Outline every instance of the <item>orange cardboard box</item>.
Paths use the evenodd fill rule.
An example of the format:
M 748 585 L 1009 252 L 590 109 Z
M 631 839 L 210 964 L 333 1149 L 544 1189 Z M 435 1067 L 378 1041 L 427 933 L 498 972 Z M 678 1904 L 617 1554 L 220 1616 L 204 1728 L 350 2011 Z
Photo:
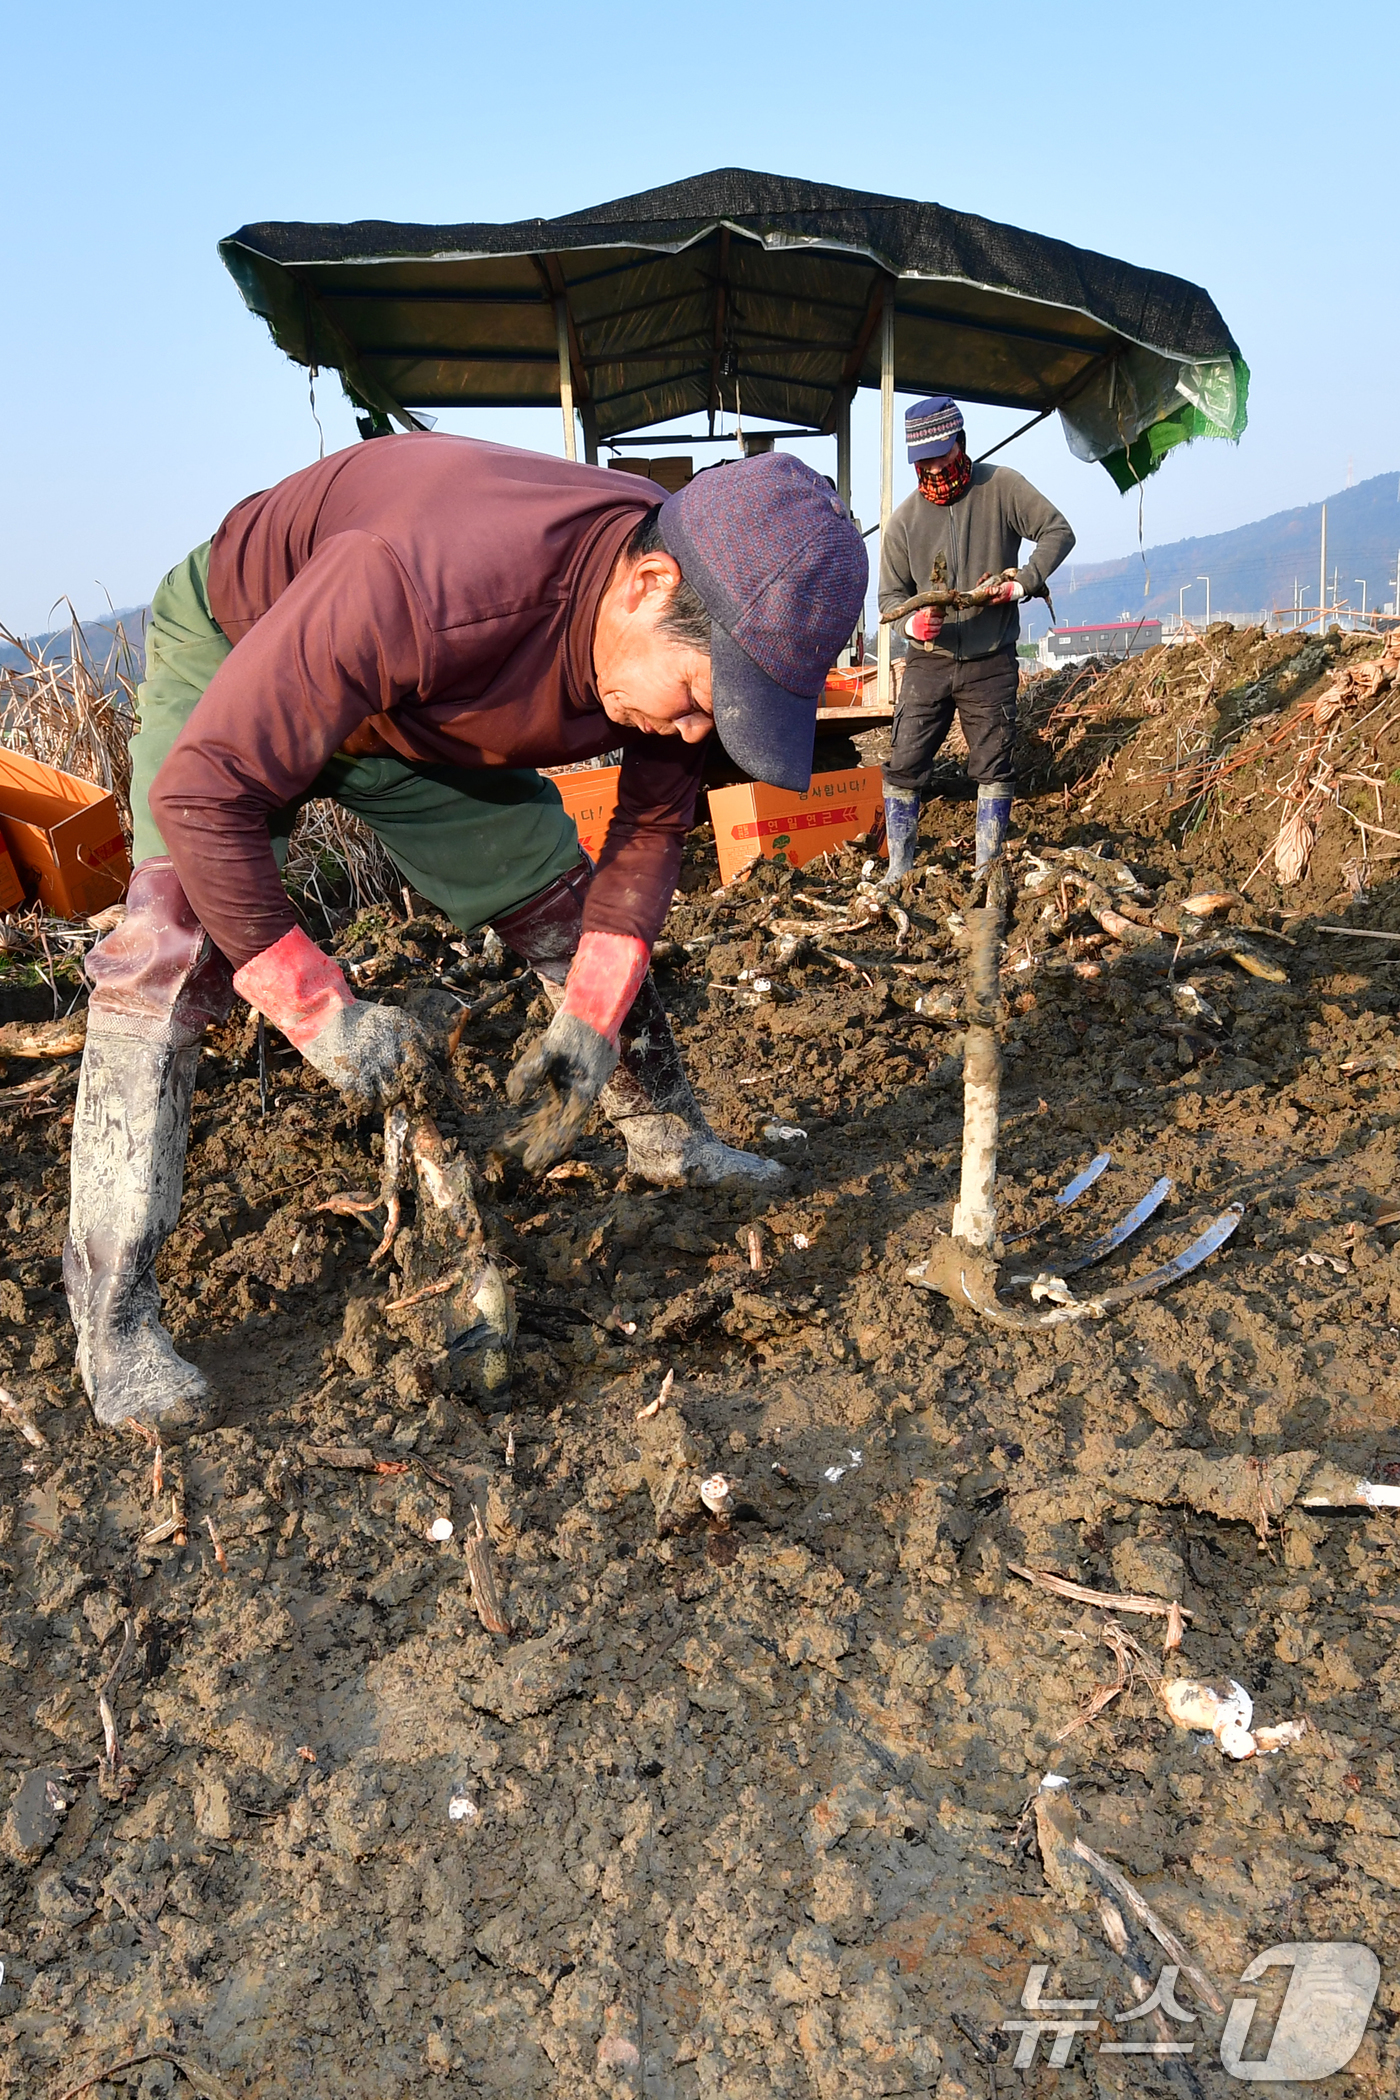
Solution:
M 21 907 L 24 902 L 24 888 L 7 848 L 0 838 L 0 913 L 7 913 Z
M 827 705 L 853 706 L 863 704 L 874 699 L 878 667 L 872 662 L 844 669 L 834 669 L 828 672 L 825 681 L 825 700 Z
M 596 862 L 617 802 L 621 767 L 607 767 L 556 772 L 549 776 L 560 793 L 567 811 L 574 820 L 581 845 L 590 858 Z
M 759 783 L 746 783 L 709 792 L 708 800 L 715 836 L 721 881 L 728 885 L 759 857 L 780 859 L 795 867 L 870 830 L 884 805 L 880 770 L 869 768 L 813 775 L 806 793 L 795 793 Z
M 35 894 L 49 911 L 66 918 L 86 917 L 120 900 L 132 872 L 113 795 L 108 791 L 16 752 L 0 749 L 0 833 L 29 895 Z

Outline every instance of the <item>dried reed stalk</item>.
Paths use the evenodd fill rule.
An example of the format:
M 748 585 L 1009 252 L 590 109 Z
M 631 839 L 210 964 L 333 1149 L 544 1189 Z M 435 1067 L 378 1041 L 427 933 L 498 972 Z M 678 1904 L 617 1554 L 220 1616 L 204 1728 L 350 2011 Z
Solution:
M 0 639 L 22 656 L 22 666 L 0 666 L 0 745 L 108 789 L 115 795 L 126 839 L 130 842 L 130 762 L 128 746 L 136 724 L 135 694 L 141 674 L 140 640 L 131 638 L 120 620 L 107 631 L 112 639 L 105 659 L 97 659 L 70 603 L 71 621 L 65 655 L 41 651 L 0 625 Z
M 0 625 L 0 639 L 24 659 L 21 665 L 0 666 L 0 744 L 108 789 L 114 794 L 126 840 L 131 841 L 129 742 L 137 724 L 137 692 L 143 673 L 143 637 L 130 635 L 120 619 L 112 624 L 106 657 L 98 658 L 70 605 L 71 623 L 66 639 L 41 651 Z M 361 819 L 328 800 L 318 799 L 304 805 L 293 831 L 285 873 L 288 887 L 327 908 L 321 885 L 347 885 L 356 912 L 396 899 L 401 878 L 377 838 Z M 32 937 L 15 945 L 34 946 Z
M 358 912 L 388 903 L 398 897 L 401 878 L 377 837 L 359 817 L 329 800 L 317 798 L 304 805 L 293 830 L 283 877 L 291 890 L 314 898 L 324 911 L 329 907 L 321 885 L 349 884 L 351 907 Z

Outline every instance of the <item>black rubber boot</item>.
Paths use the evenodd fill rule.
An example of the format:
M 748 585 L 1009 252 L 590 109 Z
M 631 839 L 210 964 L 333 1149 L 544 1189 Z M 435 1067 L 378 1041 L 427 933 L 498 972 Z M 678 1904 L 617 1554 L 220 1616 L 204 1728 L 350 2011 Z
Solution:
M 659 1186 L 713 1186 L 722 1183 L 782 1183 L 787 1171 L 777 1162 L 725 1145 L 711 1130 L 684 1072 L 680 1052 L 651 975 L 647 975 L 622 1025 L 618 1068 L 599 1096 L 599 1105 L 627 1142 L 629 1171 Z M 581 935 L 584 902 L 592 870 L 585 861 L 512 913 L 494 921 L 497 934 L 534 967 L 556 1008 L 562 999 L 569 966 Z

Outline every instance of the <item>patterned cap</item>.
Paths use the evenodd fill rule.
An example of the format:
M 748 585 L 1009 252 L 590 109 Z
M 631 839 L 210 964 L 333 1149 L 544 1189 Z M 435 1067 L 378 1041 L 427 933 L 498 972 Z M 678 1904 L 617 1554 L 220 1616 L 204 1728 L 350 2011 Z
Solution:
M 920 400 L 907 410 L 905 418 L 907 454 L 909 462 L 941 457 L 951 451 L 964 430 L 963 415 L 952 397 L 938 396 Z
M 712 696 L 717 732 L 730 755 L 756 778 L 782 788 L 805 790 L 810 783 L 816 709 L 828 671 L 855 628 L 868 585 L 868 562 L 864 541 L 827 481 L 790 454 L 774 452 L 704 471 L 662 505 L 658 523 L 662 542 L 710 613 Z

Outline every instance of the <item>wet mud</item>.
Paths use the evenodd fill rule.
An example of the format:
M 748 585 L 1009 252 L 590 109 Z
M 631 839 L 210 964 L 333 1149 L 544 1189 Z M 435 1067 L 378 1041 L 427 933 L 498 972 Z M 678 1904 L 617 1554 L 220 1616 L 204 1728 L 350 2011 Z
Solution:
M 1397 947 L 1321 933 L 1337 922 L 1400 930 L 1400 899 L 1380 858 L 1356 882 L 1325 828 L 1301 884 L 1251 876 L 1278 817 L 1173 808 L 1178 732 L 1230 743 L 1240 696 L 1298 652 L 1215 632 L 1225 671 L 1168 652 L 1109 704 L 1103 684 L 1031 695 L 1006 960 L 1001 1231 L 1042 1222 L 1056 1190 L 1103 1147 L 1114 1164 L 1037 1250 L 1088 1240 L 1167 1174 L 1173 1195 L 1104 1274 L 1139 1274 L 1233 1200 L 1246 1206 L 1235 1238 L 1187 1283 L 1101 1322 L 1003 1334 L 905 1280 L 950 1222 L 961 1123 L 960 1004 L 972 803 L 951 762 L 924 814 L 918 870 L 873 917 L 861 847 L 793 872 L 770 865 L 719 896 L 712 843 L 695 834 L 657 966 L 692 1077 L 719 1134 L 789 1165 L 782 1192 L 655 1191 L 633 1181 L 605 1122 L 546 1180 L 491 1163 L 511 1060 L 544 1020 L 528 982 L 467 1028 L 441 1129 L 472 1164 L 489 1247 L 513 1289 L 519 1330 L 510 1390 L 484 1391 L 469 1358 L 402 1332 L 387 1299 L 416 1258 L 411 1197 L 393 1258 L 368 1267 L 384 1221 L 318 1207 L 378 1183 L 383 1141 L 272 1036 L 263 1087 L 246 1012 L 205 1045 L 181 1223 L 160 1264 L 172 1332 L 219 1388 L 223 1419 L 160 1460 L 139 1436 L 98 1432 L 75 1383 L 59 1277 L 71 1084 L 6 1106 L 0 1377 L 16 1411 L 0 1421 L 0 2089 L 16 2095 L 623 2096 L 660 2100 L 1233 2093 L 1219 2039 L 1245 1964 L 1281 1943 L 1360 1940 L 1380 1955 L 1383 1979 L 1360 2050 L 1317 2091 L 1368 2099 L 1395 2091 L 1400 1840 L 1400 1509 L 1339 1499 L 1348 1483 L 1400 1484 Z M 1186 975 L 1210 1015 L 1183 1020 L 1172 936 L 1125 947 L 1057 889 L 1027 892 L 1031 860 L 1081 847 L 1127 862 L 1159 920 L 1204 890 L 1244 894 L 1225 919 L 1279 966 L 1272 980 L 1218 952 Z M 412 1005 L 435 1028 L 519 966 L 426 912 L 362 916 L 336 935 L 366 994 Z M 1064 1776 L 1072 1836 L 1128 1880 L 1214 1988 L 1220 2012 L 1181 1969 L 1175 2058 L 1103 2054 L 1170 1956 L 1118 1936 L 1098 1885 L 1035 1797 L 1046 1772 Z M 1157 1676 L 1245 1686 L 1259 1723 L 1307 1722 L 1291 1747 L 1240 1761 L 1166 1711 Z M 1049 1999 L 1092 2004 L 1063 2065 L 1013 2069 L 1034 1965 Z M 1045 1592 L 1014 1568 L 1182 1607 L 1182 1645 L 1164 1657 L 1165 1621 Z M 1252 1987 L 1262 2056 L 1288 1971 Z M 48 992 L 20 991 L 0 1021 L 46 1020 Z M 483 1555 L 509 1632 L 482 1623 Z

